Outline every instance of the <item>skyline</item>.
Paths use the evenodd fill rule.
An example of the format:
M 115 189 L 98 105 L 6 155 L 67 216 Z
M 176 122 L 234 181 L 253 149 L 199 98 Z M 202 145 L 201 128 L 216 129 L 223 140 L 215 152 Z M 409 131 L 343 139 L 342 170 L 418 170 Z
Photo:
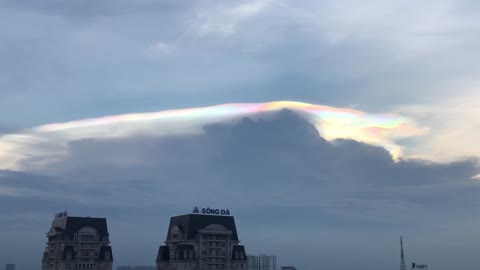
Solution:
M 191 212 L 187 211 L 181 214 L 177 214 L 177 217 L 180 216 L 196 215 L 205 216 L 230 217 L 234 218 L 234 216 L 230 213 L 229 209 L 217 209 L 208 207 L 206 208 L 200 208 L 197 206 L 193 206 Z M 55 214 L 55 218 L 52 224 L 55 224 L 55 219 L 64 217 L 68 217 L 73 218 L 77 220 L 85 218 L 101 219 L 105 219 L 104 217 L 88 216 L 84 217 L 76 216 L 71 216 L 66 210 Z M 401 269 L 405 269 L 404 253 L 403 244 L 403 238 L 401 235 L 400 238 L 401 256 L 400 254 L 401 262 Z M 274 261 L 276 261 L 276 255 L 272 254 L 267 255 L 264 250 L 263 252 L 254 254 L 255 253 L 246 253 L 248 257 L 259 257 L 257 256 L 275 257 Z M 116 263 L 116 260 L 112 260 L 113 269 L 117 269 L 120 267 L 132 267 L 131 265 L 120 264 Z M 147 266 L 149 263 L 143 263 L 143 264 L 135 266 L 134 267 L 152 267 L 156 268 L 156 266 Z M 424 268 L 428 266 L 424 265 L 419 265 L 418 264 L 419 268 Z M 10 265 L 17 265 L 14 263 L 6 263 L 7 267 Z M 412 270 L 414 267 L 416 263 L 412 263 Z M 288 267 L 292 267 L 292 264 L 290 263 Z M 208 211 L 212 208 L 212 212 Z M 172 218 L 175 218 L 171 216 L 170 223 Z M 237 234 L 236 229 L 234 234 Z M 158 257 L 156 261 L 158 264 Z M 44 252 L 48 252 L 47 250 Z M 168 236 L 167 239 L 168 242 Z
M 0 153 L 0 262 L 15 261 L 32 270 L 38 265 L 50 214 L 64 209 L 81 216 L 107 216 L 118 258 L 126 265 L 137 265 L 150 261 L 164 236 L 166 219 L 195 205 L 208 205 L 233 209 L 246 247 L 255 247 L 250 253 L 270 252 L 304 270 L 316 270 L 319 263 L 328 270 L 398 268 L 398 235 L 407 239 L 409 261 L 428 262 L 433 270 L 477 269 L 480 238 L 480 143 L 480 89 L 480 4 L 471 0 L 294 0 L 200 0 L 196 1 L 160 0 L 0 0 Z
M 112 240 L 122 264 L 142 264 L 149 259 L 148 250 L 154 250 L 162 238 L 163 222 L 176 213 L 183 212 L 195 202 L 200 205 L 220 205 L 235 210 L 244 243 L 255 249 L 248 252 L 259 253 L 266 250 L 302 268 L 309 268 L 319 255 L 323 264 L 347 269 L 349 261 L 331 260 L 339 252 L 346 252 L 356 260 L 380 256 L 385 260 L 382 264 L 398 266 L 398 247 L 392 244 L 400 233 L 408 235 L 414 248 L 410 252 L 425 261 L 446 265 L 463 261 L 472 253 L 464 252 L 449 256 L 437 257 L 438 252 L 451 252 L 452 245 L 469 246 L 469 250 L 475 251 L 475 232 L 480 221 L 472 214 L 480 203 L 478 193 L 480 186 L 473 177 L 478 174 L 477 161 L 465 160 L 443 163 L 404 159 L 396 161 L 386 149 L 351 140 L 340 139 L 329 141 L 319 136 L 318 130 L 300 114 L 287 110 L 282 110 L 272 114 L 206 125 L 202 133 L 162 136 L 137 135 L 125 138 L 110 138 L 86 139 L 69 142 L 67 158 L 52 165 L 48 170 L 51 175 L 3 170 L 0 179 L 2 186 L 1 204 L 4 215 L 1 225 L 8 232 L 7 241 L 22 239 L 31 246 L 22 249 L 33 259 L 37 251 L 36 243 L 41 246 L 45 217 L 61 208 L 86 216 L 108 216 Z M 16 257 L 13 249 L 3 251 L 3 256 Z M 363 242 L 375 243 L 379 245 L 364 249 Z M 143 229 L 134 236 L 125 233 L 138 230 L 139 225 Z M 292 246 L 303 254 L 288 253 Z M 374 267 L 376 260 L 368 260 L 369 267 Z M 437 231 L 442 231 L 442 238 L 438 239 Z M 438 241 L 450 243 L 442 247 Z M 363 247 L 361 254 L 353 252 Z M 27 232 L 28 238 L 20 237 Z

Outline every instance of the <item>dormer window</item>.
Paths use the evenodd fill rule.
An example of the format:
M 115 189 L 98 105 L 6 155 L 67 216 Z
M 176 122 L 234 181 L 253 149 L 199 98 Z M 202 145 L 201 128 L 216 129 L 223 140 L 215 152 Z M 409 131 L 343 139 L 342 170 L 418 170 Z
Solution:
M 177 240 L 183 238 L 183 232 L 180 227 L 176 226 L 173 226 L 170 232 L 170 238 L 173 240 Z

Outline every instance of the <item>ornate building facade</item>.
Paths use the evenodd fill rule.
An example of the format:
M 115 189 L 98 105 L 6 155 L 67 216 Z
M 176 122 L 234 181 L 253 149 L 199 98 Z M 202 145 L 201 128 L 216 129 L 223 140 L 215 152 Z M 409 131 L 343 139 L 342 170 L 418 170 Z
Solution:
M 157 264 L 158 270 L 163 270 L 186 269 L 192 270 L 217 269 L 247 269 L 247 258 L 244 246 L 240 244 L 233 216 L 219 215 L 209 215 L 199 214 L 198 210 L 191 214 L 176 216 L 171 218 L 165 244 L 159 247 L 157 259 Z
M 84 269 L 97 270 L 112 270 L 113 257 L 109 239 L 106 218 L 76 217 L 71 217 L 65 212 L 62 213 L 56 214 L 51 227 L 47 234 L 48 241 L 43 255 L 42 264 L 42 270 Z

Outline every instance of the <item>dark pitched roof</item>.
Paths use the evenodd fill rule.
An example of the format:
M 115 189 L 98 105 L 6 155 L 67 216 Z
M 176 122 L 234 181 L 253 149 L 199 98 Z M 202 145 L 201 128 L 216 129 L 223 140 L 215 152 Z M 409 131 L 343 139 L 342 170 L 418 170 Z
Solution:
M 113 255 L 112 251 L 111 246 L 103 246 L 100 248 L 99 259 L 100 261 L 113 261 Z M 105 255 L 107 251 L 110 253 L 110 259 L 108 260 L 105 257 Z
M 65 233 L 72 235 L 77 232 L 82 228 L 87 226 L 95 228 L 101 236 L 109 236 L 106 218 L 79 217 L 75 217 L 67 216 L 67 218 L 66 224 L 64 229 L 63 227 Z
M 231 240 L 238 241 L 238 237 L 236 228 L 234 218 L 233 216 L 222 216 L 206 215 L 188 214 L 179 216 L 171 217 L 170 222 L 169 228 L 167 236 L 167 241 L 170 240 L 171 231 L 174 226 L 177 226 L 183 230 L 187 239 L 195 239 L 198 230 L 202 229 L 212 224 L 218 224 L 223 226 L 232 232 Z
M 170 260 L 170 255 L 169 246 L 160 246 L 159 249 L 157 256 L 157 262 L 168 261 Z
M 233 246 L 232 253 L 232 260 L 235 261 L 246 261 L 247 259 L 247 258 L 244 246 L 242 245 L 235 245 L 237 246 Z

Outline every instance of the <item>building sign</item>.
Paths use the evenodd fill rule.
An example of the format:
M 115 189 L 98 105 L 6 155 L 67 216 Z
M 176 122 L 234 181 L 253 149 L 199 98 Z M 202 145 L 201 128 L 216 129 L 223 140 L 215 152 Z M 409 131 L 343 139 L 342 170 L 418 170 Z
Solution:
M 414 263 L 412 263 L 412 269 L 428 269 L 428 265 L 424 264 L 425 265 L 421 265 Z
M 223 209 L 205 208 L 200 208 L 195 206 L 192 211 L 193 214 L 197 214 L 212 215 L 230 216 L 230 213 L 228 209 Z

